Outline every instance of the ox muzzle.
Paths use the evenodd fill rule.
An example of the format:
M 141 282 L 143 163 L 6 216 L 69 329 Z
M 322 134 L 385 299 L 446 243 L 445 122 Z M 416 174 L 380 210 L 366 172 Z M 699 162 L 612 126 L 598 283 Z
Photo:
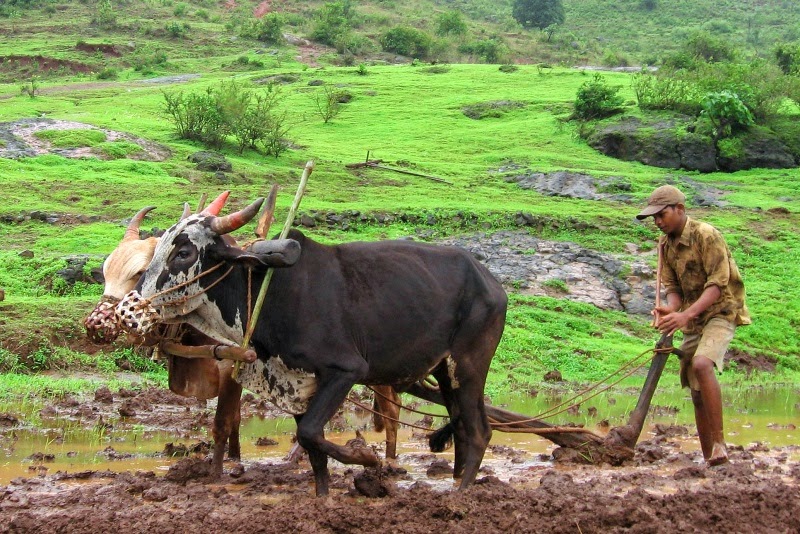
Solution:
M 116 315 L 116 306 L 119 300 L 113 297 L 104 295 L 101 300 L 83 322 L 88 337 L 93 343 L 105 344 L 113 342 L 121 333 L 120 324 Z
M 152 332 L 162 321 L 161 315 L 157 309 L 153 307 L 149 300 L 144 299 L 135 289 L 126 295 L 115 307 L 115 313 L 117 321 L 121 328 L 130 334 L 138 337 L 143 338 Z

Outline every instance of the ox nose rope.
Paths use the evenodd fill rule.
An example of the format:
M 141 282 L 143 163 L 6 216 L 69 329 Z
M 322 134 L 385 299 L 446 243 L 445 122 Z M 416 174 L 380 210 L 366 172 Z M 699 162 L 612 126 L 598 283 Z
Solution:
M 152 304 L 155 299 L 183 288 L 197 281 L 203 277 L 215 271 L 225 264 L 221 262 L 214 266 L 181 283 L 163 290 L 154 294 L 147 299 L 142 300 L 155 307 L 156 305 Z M 207 287 L 194 294 L 160 304 L 159 307 L 165 307 L 178 305 L 205 293 L 227 277 L 233 269 L 232 265 L 223 275 Z

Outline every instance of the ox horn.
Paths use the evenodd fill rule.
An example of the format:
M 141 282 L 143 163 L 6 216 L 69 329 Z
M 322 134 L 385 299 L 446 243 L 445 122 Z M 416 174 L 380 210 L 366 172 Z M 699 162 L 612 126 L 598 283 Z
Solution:
M 155 206 L 149 206 L 140 210 L 131 220 L 124 234 L 123 241 L 138 240 L 139 238 L 139 231 L 140 225 L 146 214 L 155 208 Z
M 265 199 L 261 197 L 248 206 L 237 212 L 221 217 L 216 217 L 211 220 L 211 229 L 219 235 L 227 234 L 238 229 L 255 217 L 259 210 Z
M 230 191 L 225 191 L 219 195 L 210 205 L 200 212 L 203 215 L 211 215 L 215 216 L 219 215 L 221 210 L 228 198 Z
M 188 202 L 184 202 L 184 208 L 181 216 L 179 220 L 183 220 L 190 216 L 192 212 L 191 208 Z

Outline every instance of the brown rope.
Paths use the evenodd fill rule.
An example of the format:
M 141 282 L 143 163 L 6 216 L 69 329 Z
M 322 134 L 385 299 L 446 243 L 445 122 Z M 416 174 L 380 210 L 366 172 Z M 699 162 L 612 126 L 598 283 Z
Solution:
M 654 355 L 659 352 L 671 351 L 671 347 L 666 349 L 648 349 L 633 358 L 617 370 L 591 386 L 576 394 L 559 404 L 554 406 L 530 419 L 533 420 L 539 420 L 553 416 L 562 413 L 571 407 L 585 402 L 605 391 L 612 387 L 639 370 L 656 356 Z M 654 353 L 653 355 L 624 375 L 618 380 L 606 387 L 589 396 L 584 398 L 585 395 L 591 392 L 607 381 L 635 363 L 651 351 Z M 576 399 L 581 399 L 581 402 L 572 402 Z M 566 406 L 566 408 L 559 410 L 557 409 Z
M 390 403 L 402 409 L 425 416 L 435 417 L 439 417 L 444 418 L 449 416 L 421 411 L 410 407 L 401 403 L 395 401 L 384 395 L 378 391 L 369 386 L 367 386 L 373 393 L 388 401 Z
M 373 414 L 379 415 L 380 416 L 387 420 L 395 422 L 402 425 L 430 432 L 433 432 L 433 429 L 409 423 L 406 423 L 395 418 L 388 416 L 370 408 L 362 404 L 351 397 L 347 397 L 346 400 L 350 402 L 360 408 Z M 447 417 L 438 415 L 435 417 Z

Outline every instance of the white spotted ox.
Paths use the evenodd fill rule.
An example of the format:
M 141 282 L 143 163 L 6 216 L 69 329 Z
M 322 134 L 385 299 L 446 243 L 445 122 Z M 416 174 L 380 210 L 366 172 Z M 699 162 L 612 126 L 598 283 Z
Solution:
M 403 241 L 322 245 L 293 230 L 289 236 L 301 249 L 294 265 L 275 270 L 251 342 L 259 358 L 254 364 L 244 366 L 243 375 L 259 378 L 264 388 L 261 393 L 296 415 L 298 443 L 307 450 L 315 478 L 317 496 L 329 493 L 328 456 L 346 464 L 376 466 L 380 462 L 372 450 L 340 446 L 325 439 L 324 426 L 335 413 L 354 384 L 389 385 L 402 392 L 431 373 L 436 379 L 452 422 L 445 428 L 455 443 L 454 477 L 461 477 L 460 489 L 470 485 L 475 479 L 492 433 L 482 398 L 486 376 L 504 327 L 507 299 L 503 288 L 483 266 L 464 249 Z M 125 328 L 141 336 L 160 323 L 186 322 L 214 339 L 240 345 L 249 312 L 268 267 L 286 265 L 285 261 L 231 247 L 222 237 L 252 220 L 264 199 L 260 199 L 241 211 L 224 217 L 193 215 L 167 230 L 155 250 L 153 260 L 133 290 L 116 308 Z
M 212 430 L 212 435 L 215 443 L 213 461 L 214 474 L 220 475 L 226 446 L 230 458 L 236 459 L 240 458 L 240 443 L 239 439 L 241 386 L 231 378 L 233 365 L 230 360 L 191 359 L 165 354 L 168 366 L 170 390 L 179 395 L 203 400 L 219 397 Z M 115 314 L 115 307 L 122 297 L 132 290 L 152 258 L 159 239 L 154 237 L 139 239 L 140 223 L 153 207 L 147 207 L 139 211 L 131 220 L 120 243 L 103 263 L 104 291 L 101 300 L 84 322 L 88 337 L 97 343 L 110 343 L 120 335 L 120 329 Z M 181 339 L 182 343 L 189 345 L 202 345 L 215 342 L 194 329 L 184 329 Z M 229 192 L 224 192 L 205 209 L 204 215 L 218 215 L 227 198 Z

